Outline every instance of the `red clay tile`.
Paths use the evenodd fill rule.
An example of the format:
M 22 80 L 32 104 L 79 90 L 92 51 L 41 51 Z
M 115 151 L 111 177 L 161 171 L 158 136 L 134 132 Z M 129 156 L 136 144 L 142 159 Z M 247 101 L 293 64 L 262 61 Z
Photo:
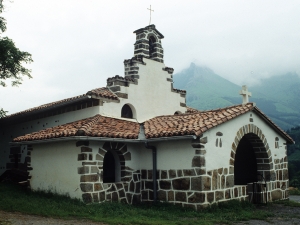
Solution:
M 103 137 L 117 138 L 136 139 L 138 138 L 139 130 L 140 125 L 136 122 L 127 121 L 113 118 L 104 117 L 100 115 L 96 115 L 96 116 L 89 118 L 50 128 L 45 129 L 38 132 L 33 132 L 33 133 L 18 137 L 13 140 L 15 142 L 27 141 L 38 140 L 63 137 L 80 136 Z

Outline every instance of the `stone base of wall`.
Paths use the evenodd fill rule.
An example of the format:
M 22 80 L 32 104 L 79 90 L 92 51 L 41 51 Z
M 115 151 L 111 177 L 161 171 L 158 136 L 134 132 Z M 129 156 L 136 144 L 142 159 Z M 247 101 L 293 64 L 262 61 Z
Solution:
M 232 172 L 227 168 L 223 168 L 206 172 L 205 170 L 194 168 L 196 169 L 170 170 L 157 170 L 157 200 L 195 209 L 195 210 L 200 209 L 214 203 L 226 201 L 234 199 L 243 200 L 248 200 L 247 190 L 246 185 L 242 186 L 233 186 L 234 181 Z M 142 170 L 141 185 L 142 201 L 153 201 L 153 191 L 152 170 Z
M 84 194 L 82 194 L 82 198 L 85 203 L 97 203 L 106 201 L 113 202 L 121 202 L 131 204 L 136 204 L 141 202 L 140 176 L 140 171 L 135 171 L 131 170 L 126 176 L 128 181 L 112 183 L 103 183 L 100 176 L 96 173 L 92 174 L 82 175 L 81 178 L 82 178 L 80 186 L 81 189 Z M 130 171 L 129 167 L 126 171 Z
M 190 169 L 182 169 L 158 170 L 156 175 L 157 179 L 157 200 L 163 202 L 167 202 L 185 207 L 189 207 L 198 210 L 215 203 L 227 201 L 235 199 L 240 200 L 252 200 L 251 189 L 248 185 L 234 185 L 234 167 L 230 164 L 228 168 L 222 168 L 206 171 L 205 166 L 201 167 L 201 160 L 198 160 L 200 163 L 198 168 L 195 162 L 194 168 Z M 95 158 L 91 153 L 93 151 L 87 147 L 81 147 L 81 154 L 78 155 L 78 160 L 82 162 L 82 167 L 77 168 L 80 175 L 80 187 L 83 193 L 82 198 L 85 203 L 89 203 L 109 201 L 116 201 L 131 204 L 135 204 L 141 202 L 151 202 L 154 200 L 153 191 L 153 170 L 134 170 L 125 166 L 126 157 L 127 151 L 124 147 L 119 150 L 119 155 L 123 155 L 124 161 L 121 161 L 121 181 L 114 183 L 103 183 L 103 160 L 105 152 L 101 148 Z M 283 159 L 274 162 L 274 169 L 266 171 L 271 175 L 267 178 L 273 180 L 266 183 L 265 195 L 261 194 L 264 201 L 273 201 L 288 198 L 287 162 Z

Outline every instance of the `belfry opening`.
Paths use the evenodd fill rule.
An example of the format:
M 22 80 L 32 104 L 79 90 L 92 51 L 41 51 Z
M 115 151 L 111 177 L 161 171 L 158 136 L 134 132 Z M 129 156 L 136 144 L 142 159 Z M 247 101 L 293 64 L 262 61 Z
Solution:
M 153 53 L 155 52 L 154 49 L 155 49 L 155 45 L 154 45 L 156 41 L 154 37 L 152 36 L 150 36 L 149 41 L 149 57 L 151 58 Z

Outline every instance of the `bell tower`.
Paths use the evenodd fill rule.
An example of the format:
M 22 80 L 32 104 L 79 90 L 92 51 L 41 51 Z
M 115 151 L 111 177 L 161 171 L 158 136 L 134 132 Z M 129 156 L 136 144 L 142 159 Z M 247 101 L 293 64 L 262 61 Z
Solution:
M 136 41 L 134 45 L 134 56 L 140 57 L 138 56 L 140 56 L 157 61 L 163 63 L 163 49 L 161 44 L 161 40 L 165 37 L 156 29 L 154 24 L 151 25 L 147 26 L 144 28 L 139 29 L 133 32 L 136 34 Z

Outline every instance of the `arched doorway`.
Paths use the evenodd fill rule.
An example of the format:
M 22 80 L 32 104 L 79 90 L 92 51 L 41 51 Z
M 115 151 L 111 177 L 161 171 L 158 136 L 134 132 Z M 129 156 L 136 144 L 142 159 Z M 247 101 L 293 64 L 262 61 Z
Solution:
M 240 141 L 237 148 L 235 157 L 234 168 L 234 184 L 237 185 L 246 185 L 249 183 L 257 182 L 258 181 L 257 176 L 258 172 L 257 169 L 257 165 L 256 156 L 252 144 L 246 134 Z
M 232 146 L 230 165 L 234 166 L 234 185 L 246 185 L 252 182 L 268 181 L 272 181 L 276 180 L 276 176 L 274 176 L 274 167 L 272 161 L 272 156 L 267 139 L 260 128 L 252 124 L 242 126 L 238 131 Z
M 266 203 L 270 197 L 270 190 L 276 188 L 272 185 L 270 185 L 272 181 L 276 181 L 276 171 L 274 168 L 272 157 L 272 153 L 266 136 L 260 128 L 253 124 L 248 124 L 241 127 L 237 132 L 232 145 L 231 153 L 229 162 L 231 171 L 233 172 L 234 177 L 232 180 L 232 187 L 237 186 L 242 186 L 246 187 L 246 191 L 250 202 L 257 203 Z
M 105 155 L 103 161 L 103 183 L 112 183 L 116 181 L 116 176 L 115 178 L 116 169 L 115 171 L 116 164 L 114 156 L 112 152 L 110 151 L 108 151 Z

